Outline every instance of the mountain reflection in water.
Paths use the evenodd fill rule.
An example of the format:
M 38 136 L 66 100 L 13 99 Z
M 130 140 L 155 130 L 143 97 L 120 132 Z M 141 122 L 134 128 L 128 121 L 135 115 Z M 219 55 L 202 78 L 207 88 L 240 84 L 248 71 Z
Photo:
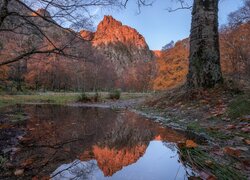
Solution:
M 168 146 L 173 144 L 166 144 L 160 141 L 151 141 L 144 155 L 139 159 L 132 159 L 129 161 L 136 161 L 128 167 L 126 163 L 122 169 L 115 172 L 110 176 L 105 176 L 105 170 L 104 171 L 98 167 L 98 160 L 83 161 L 77 160 L 71 163 L 62 165 L 53 172 L 51 176 L 55 180 L 72 179 L 76 178 L 77 179 L 106 179 L 129 180 L 153 180 L 151 179 L 159 180 L 170 179 L 168 180 L 181 179 L 187 179 L 189 174 L 191 174 L 191 170 L 182 165 L 178 160 L 179 158 L 176 149 L 172 150 L 165 146 L 166 145 Z M 108 167 L 100 167 L 106 169 Z M 105 157 L 101 160 L 104 161 Z M 115 164 L 111 165 L 115 167 Z M 115 169 L 111 169 L 112 171 Z
M 158 124 L 136 114 L 128 111 L 115 111 L 110 109 L 98 108 L 83 108 L 49 105 L 30 105 L 22 107 L 24 112 L 28 114 L 30 118 L 27 122 L 26 127 L 28 131 L 26 135 L 21 139 L 20 146 L 20 150 L 14 155 L 13 159 L 16 167 L 25 169 L 24 176 L 30 178 L 75 179 L 133 179 L 137 180 L 142 179 L 154 179 L 158 180 L 163 179 L 186 179 L 193 171 L 181 163 L 175 143 L 186 140 L 185 135 L 171 129 L 163 128 Z

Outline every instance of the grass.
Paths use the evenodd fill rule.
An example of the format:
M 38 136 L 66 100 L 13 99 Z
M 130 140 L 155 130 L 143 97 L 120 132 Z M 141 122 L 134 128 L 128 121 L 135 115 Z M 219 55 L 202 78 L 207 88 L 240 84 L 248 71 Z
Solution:
M 16 112 L 12 114 L 9 116 L 9 118 L 10 120 L 15 123 L 16 122 L 20 122 L 25 120 L 26 118 L 26 116 L 22 113 L 24 112 Z
M 198 133 L 205 132 L 205 129 L 200 126 L 198 122 L 190 122 L 187 126 L 187 130 L 189 130 L 194 131 Z
M 109 98 L 112 99 L 116 99 L 116 100 L 120 99 L 121 95 L 121 91 L 119 90 L 113 90 L 115 91 L 111 91 L 109 94 Z
M 5 163 L 7 162 L 7 159 L 4 157 L 0 155 L 0 168 L 3 168 Z
M 60 93 L 49 92 L 45 93 L 35 93 L 28 95 L 0 95 L 0 108 L 3 107 L 11 105 L 19 104 L 32 103 L 41 103 L 60 104 L 64 104 L 76 102 L 81 94 L 82 93 Z M 126 93 L 121 93 L 121 98 L 122 100 L 138 98 L 147 96 L 150 94 L 148 93 L 128 93 L 124 92 Z M 108 99 L 110 93 L 106 92 L 99 92 L 100 99 L 103 100 Z M 87 92 L 86 95 L 89 96 L 94 97 L 96 93 L 94 92 Z
M 246 115 L 250 115 L 250 94 L 243 94 L 245 95 L 241 95 L 237 97 L 231 102 L 227 111 L 227 113 L 229 116 L 230 117 L 236 119 L 234 118 L 239 118 L 244 116 Z
M 212 157 L 205 151 L 199 148 L 200 147 L 194 148 L 189 149 L 191 148 L 182 147 L 184 148 L 180 148 L 180 151 L 182 158 L 193 166 L 194 166 L 200 170 L 206 172 L 211 172 L 216 178 L 221 180 L 236 179 L 242 179 L 240 180 L 248 179 L 244 176 L 238 171 L 229 166 L 231 166 L 232 165 L 223 164 L 216 162 L 213 157 Z
M 44 93 L 44 94 L 26 95 L 6 95 L 0 96 L 0 107 L 17 104 L 32 103 L 43 103 L 60 104 L 64 104 L 69 102 L 73 102 L 77 99 L 77 95 L 75 94 L 66 94 L 62 93 L 54 94 L 50 94 Z

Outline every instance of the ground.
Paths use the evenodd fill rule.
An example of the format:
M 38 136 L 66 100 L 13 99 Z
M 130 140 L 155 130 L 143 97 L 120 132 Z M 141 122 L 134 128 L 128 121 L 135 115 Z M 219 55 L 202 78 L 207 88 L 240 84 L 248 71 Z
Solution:
M 143 112 L 152 117 L 164 125 L 193 132 L 206 139 L 208 143 L 201 145 L 197 148 L 191 149 L 182 149 L 183 156 L 201 171 L 204 171 L 204 177 L 216 177 L 219 179 L 246 179 L 250 177 L 250 104 L 250 92 L 248 91 L 243 92 L 226 89 L 224 87 L 220 87 L 210 90 L 198 90 L 191 92 L 185 91 L 183 87 L 162 93 L 155 97 L 149 99 L 144 105 L 139 107 L 138 110 Z

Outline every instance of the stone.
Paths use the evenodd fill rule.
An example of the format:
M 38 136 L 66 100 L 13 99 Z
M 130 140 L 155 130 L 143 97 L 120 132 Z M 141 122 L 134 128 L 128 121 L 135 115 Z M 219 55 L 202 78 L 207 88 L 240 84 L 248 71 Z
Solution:
M 16 177 L 17 176 L 22 176 L 24 172 L 24 169 L 16 169 L 14 173 Z

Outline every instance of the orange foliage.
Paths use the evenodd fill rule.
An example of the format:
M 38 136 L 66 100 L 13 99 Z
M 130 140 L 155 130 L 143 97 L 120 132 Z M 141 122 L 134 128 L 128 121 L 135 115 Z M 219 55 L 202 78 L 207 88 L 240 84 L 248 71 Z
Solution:
M 245 84 L 250 82 L 250 27 L 250 23 L 245 23 L 236 28 L 232 28 L 228 27 L 224 31 L 220 33 L 220 41 L 221 61 L 222 71 L 225 77 L 237 81 L 241 80 Z M 153 90 L 162 90 L 170 88 L 175 87 L 182 84 L 186 82 L 186 76 L 188 72 L 188 66 L 189 44 L 188 39 L 184 39 L 184 40 L 177 42 L 175 46 L 171 49 L 164 51 L 155 53 L 156 58 L 157 74 L 153 82 Z
M 162 52 L 160 57 L 156 60 L 157 73 L 156 77 L 153 82 L 153 89 L 156 90 L 164 90 L 164 89 L 173 87 L 182 83 L 185 82 L 186 76 L 188 69 L 188 48 L 189 44 L 188 39 L 186 39 L 176 43 L 175 47 L 166 51 Z

